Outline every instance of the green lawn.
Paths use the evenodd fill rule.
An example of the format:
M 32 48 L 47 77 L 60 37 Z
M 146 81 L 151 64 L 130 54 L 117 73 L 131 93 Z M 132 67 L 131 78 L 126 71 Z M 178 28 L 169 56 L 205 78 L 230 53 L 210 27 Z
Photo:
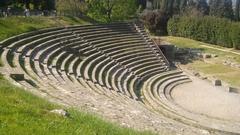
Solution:
M 138 132 L 131 129 L 123 128 L 102 120 L 101 118 L 88 114 L 71 109 L 67 109 L 70 114 L 69 118 L 60 116 L 50 113 L 50 110 L 60 108 L 64 108 L 50 103 L 43 99 L 37 97 L 19 88 L 12 85 L 0 75 L 0 134 L 3 135 L 51 135 L 73 135 L 77 134 L 82 135 L 139 135 L 150 135 L 150 133 L 144 132 Z
M 240 55 L 235 54 L 230 52 L 226 52 L 210 48 L 205 47 L 205 46 L 209 46 L 221 49 L 223 49 L 231 51 L 239 52 L 238 50 L 234 50 L 213 45 L 185 38 L 168 36 L 166 37 L 161 37 L 161 39 L 169 42 L 181 48 L 200 48 L 206 53 L 217 54 L 218 56 L 217 58 L 213 58 L 208 60 L 205 62 L 197 60 L 187 64 L 187 65 L 184 66 L 191 68 L 195 70 L 203 73 L 209 76 L 213 76 L 223 80 L 231 85 L 235 86 L 240 87 L 240 69 L 234 68 L 232 68 L 228 66 L 223 65 L 223 61 L 227 60 L 227 59 L 233 62 L 239 63 L 240 65 Z
M 35 16 L 31 17 L 26 17 L 28 18 L 22 17 L 16 17 L 0 18 L 0 41 L 9 37 L 25 32 L 31 31 L 42 28 L 51 27 L 63 26 L 67 25 L 82 24 L 86 24 L 90 23 L 86 20 L 74 17 L 48 17 Z
M 207 46 L 213 47 L 221 49 L 232 50 L 230 51 L 239 52 L 240 54 L 240 51 L 238 50 L 234 50 L 227 48 L 222 47 L 215 45 L 202 42 L 186 38 L 179 37 L 165 36 L 167 37 L 162 37 L 160 38 L 171 43 L 179 47 L 184 48 L 200 48 L 205 51 L 203 52 L 216 54 L 220 57 L 218 58 L 222 58 L 225 59 L 227 55 L 227 57 L 231 58 L 229 59 L 233 58 L 235 58 L 231 60 L 233 60 L 240 63 L 240 55 L 235 54 L 221 51 L 205 47 L 204 46 Z M 201 45 L 205 45 L 203 46 Z
M 187 65 L 188 66 L 192 68 L 196 71 L 203 72 L 205 74 L 210 75 L 210 76 L 219 78 L 228 83 L 232 85 L 233 86 L 240 86 L 240 71 L 234 68 L 230 68 L 224 65 L 220 64 L 207 63 L 200 61 L 194 61 L 194 62 Z

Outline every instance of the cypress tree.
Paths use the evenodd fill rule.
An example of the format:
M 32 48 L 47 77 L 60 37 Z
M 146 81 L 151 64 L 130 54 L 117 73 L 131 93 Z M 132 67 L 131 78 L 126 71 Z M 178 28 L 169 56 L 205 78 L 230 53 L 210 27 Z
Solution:
M 198 11 L 200 11 L 203 15 L 207 15 L 209 13 L 209 9 L 208 4 L 206 0 L 197 0 L 197 6 L 196 4 Z
M 173 3 L 172 13 L 175 14 L 180 14 L 180 10 L 181 2 L 183 0 L 174 0 Z
M 232 0 L 210 0 L 209 3 L 210 12 L 209 14 L 213 16 L 221 17 L 225 17 L 231 19 L 233 18 L 233 11 L 232 4 Z
M 190 15 L 207 15 L 208 13 L 208 5 L 206 0 L 189 0 L 187 4 L 187 13 Z
M 235 9 L 235 18 L 238 22 L 240 19 L 240 0 L 236 0 Z
M 233 9 L 232 0 L 224 0 L 224 8 L 223 17 L 230 18 L 228 19 L 233 19 L 234 18 Z
M 180 5 L 180 14 L 184 13 L 187 6 L 188 0 L 181 0 Z

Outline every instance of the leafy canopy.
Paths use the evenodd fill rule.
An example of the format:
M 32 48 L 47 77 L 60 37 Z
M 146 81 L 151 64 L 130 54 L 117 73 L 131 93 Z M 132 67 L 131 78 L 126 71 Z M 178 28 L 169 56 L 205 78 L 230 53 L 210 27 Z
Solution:
M 104 22 L 108 22 L 122 20 L 128 19 L 135 15 L 137 8 L 137 1 L 135 0 L 86 0 L 86 1 L 88 5 L 88 15 L 93 18 L 99 21 Z

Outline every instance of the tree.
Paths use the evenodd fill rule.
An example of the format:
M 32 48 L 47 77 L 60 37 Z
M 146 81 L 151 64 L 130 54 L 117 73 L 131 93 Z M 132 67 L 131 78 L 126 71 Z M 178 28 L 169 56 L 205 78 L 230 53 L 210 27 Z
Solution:
M 0 5 L 0 7 L 6 7 L 9 3 L 13 2 L 10 0 L 1 0 Z
M 181 0 L 179 8 L 180 8 L 180 14 L 183 14 L 184 13 L 187 6 L 188 0 Z
M 154 6 L 153 7 L 154 9 L 158 9 L 162 12 L 164 12 L 168 14 L 170 16 L 172 16 L 174 14 L 179 14 L 180 10 L 180 6 L 181 0 L 154 0 L 153 3 Z
M 33 3 L 34 9 L 40 9 L 40 5 L 42 4 L 42 0 L 33 0 Z
M 104 21 L 111 21 L 111 17 L 113 8 L 117 4 L 118 0 L 100 0 L 102 1 L 98 0 L 87 0 L 89 11 L 89 15 L 94 18 L 99 19 L 103 17 L 104 19 Z
M 224 5 L 224 12 L 223 16 L 230 19 L 233 19 L 234 17 L 233 11 L 232 0 L 225 0 Z
M 138 2 L 138 6 L 141 6 L 144 10 L 146 7 L 146 0 L 138 0 L 137 4 Z
M 233 19 L 233 15 L 232 0 L 210 0 L 209 3 L 210 12 L 209 14 L 213 16 L 222 17 L 227 17 L 225 18 Z
M 198 11 L 199 11 L 204 15 L 208 15 L 209 11 L 209 9 L 208 4 L 206 0 L 197 0 L 197 6 L 196 4 Z
M 55 0 L 44 0 L 44 2 L 42 6 L 43 6 L 43 9 L 47 10 L 51 10 L 55 9 Z
M 178 14 L 182 14 L 188 12 L 190 14 L 198 12 L 196 13 L 198 14 L 207 15 L 209 10 L 208 5 L 206 0 L 155 0 L 153 1 L 154 9 L 159 9 L 161 11 L 166 13 L 170 16 L 172 16 Z
M 87 8 L 87 4 L 81 0 L 57 0 L 56 2 L 56 6 L 58 14 L 61 15 L 77 16 L 77 17 L 81 16 L 86 12 Z
M 142 19 L 145 25 L 148 29 L 150 32 L 160 35 L 166 35 L 167 33 L 167 26 L 168 18 L 167 14 L 163 12 L 158 10 L 159 11 L 146 11 L 145 14 L 142 15 Z
M 240 0 L 236 0 L 235 9 L 235 18 L 238 22 L 240 19 Z
M 119 20 L 123 20 L 128 18 L 135 14 L 137 9 L 137 1 L 135 0 L 86 0 L 86 1 L 88 5 L 88 15 L 93 18 L 99 21 L 111 22 L 112 21 Z
M 172 12 L 173 10 L 172 14 L 173 12 L 173 16 L 175 14 L 180 14 L 181 10 L 181 4 L 182 0 L 174 0 L 173 7 Z
M 187 15 L 193 15 L 195 16 L 198 15 L 196 16 L 201 15 L 207 15 L 209 10 L 208 5 L 206 0 L 188 0 L 187 3 L 187 7 L 185 9 L 185 13 L 189 14 Z

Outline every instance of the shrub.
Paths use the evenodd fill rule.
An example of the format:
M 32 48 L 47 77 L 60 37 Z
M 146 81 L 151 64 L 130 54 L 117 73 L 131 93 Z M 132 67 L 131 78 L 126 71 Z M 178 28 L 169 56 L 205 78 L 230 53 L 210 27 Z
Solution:
M 240 24 L 238 23 L 233 23 L 232 26 L 231 30 L 231 34 L 233 46 L 235 49 L 240 49 Z
M 168 17 L 166 13 L 165 12 L 157 11 L 144 11 L 146 12 L 142 14 L 142 19 L 145 25 L 150 32 L 153 33 L 160 35 L 167 35 L 167 27 Z
M 235 23 L 223 18 L 212 17 L 208 16 L 200 18 L 199 17 L 175 16 L 169 20 L 168 25 L 168 31 L 169 35 L 175 36 L 179 36 L 193 39 L 213 44 L 216 44 L 221 46 L 230 48 L 233 47 L 237 49 L 240 49 L 240 35 L 239 37 L 240 31 L 240 23 Z

